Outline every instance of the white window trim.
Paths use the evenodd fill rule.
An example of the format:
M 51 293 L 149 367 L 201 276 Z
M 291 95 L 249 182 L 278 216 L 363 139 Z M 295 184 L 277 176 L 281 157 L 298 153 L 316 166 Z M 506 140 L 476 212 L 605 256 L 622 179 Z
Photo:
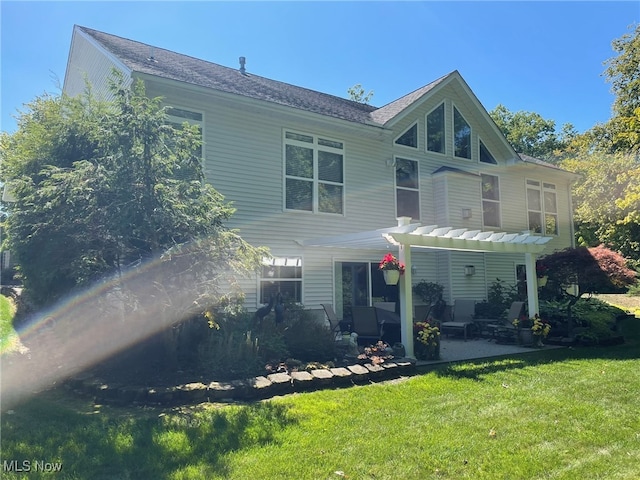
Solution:
M 541 232 L 534 232 L 542 235 L 559 236 L 560 232 L 559 219 L 559 214 L 557 206 L 558 198 L 557 187 L 555 183 L 548 182 L 538 179 L 527 177 L 525 180 L 525 187 L 526 191 L 530 190 L 537 190 L 540 195 L 540 202 L 541 210 L 531 209 L 529 205 L 528 192 L 526 196 L 527 208 L 527 217 L 526 215 L 527 228 L 529 228 L 529 212 L 533 212 L 540 213 L 541 217 Z M 545 204 L 545 192 L 554 192 L 556 199 L 556 212 L 547 212 Z M 546 215 L 554 215 L 556 218 L 556 226 L 557 232 L 546 232 Z M 537 187 L 528 183 L 530 181 L 539 183 Z M 550 185 L 554 188 L 547 187 L 544 185 Z
M 303 258 L 300 254 L 299 256 L 284 256 L 282 257 L 276 256 L 269 258 L 265 258 L 261 261 L 263 266 L 299 266 L 301 269 L 301 274 L 300 278 L 278 278 L 279 281 L 295 281 L 300 283 L 300 295 L 301 297 L 300 304 L 304 306 L 304 262 Z M 257 276 L 256 291 L 256 308 L 261 308 L 264 304 L 260 303 L 260 299 L 262 288 L 262 283 L 265 281 L 269 281 L 269 278 L 262 276 L 262 269 Z
M 402 155 L 394 155 L 394 167 L 393 171 L 394 185 L 394 194 L 395 208 L 396 214 L 398 213 L 397 194 L 397 190 L 417 191 L 418 195 L 418 213 L 419 217 L 412 220 L 420 221 L 422 212 L 421 203 L 421 185 L 420 166 L 420 162 L 416 159 L 412 158 Z M 418 185 L 417 189 L 404 187 L 398 187 L 396 180 L 396 167 L 398 159 L 408 160 L 417 163 L 417 179 Z
M 481 211 L 483 212 L 482 219 L 482 223 L 483 227 L 496 228 L 502 228 L 503 221 L 502 196 L 501 180 L 500 176 L 490 173 L 481 172 L 480 180 L 481 182 L 481 189 L 480 193 L 481 201 Z M 497 178 L 498 186 L 498 190 L 499 200 L 486 199 L 483 197 L 482 184 L 482 175 L 485 175 Z M 500 224 L 498 225 L 489 225 L 485 223 L 484 214 L 484 210 L 483 205 L 485 201 L 494 203 L 498 203 L 499 211 L 498 219 Z
M 411 149 L 413 151 L 419 150 L 420 146 L 420 129 L 419 122 L 415 120 L 415 122 L 411 124 L 408 128 L 404 129 L 399 135 L 394 138 L 393 142 L 393 146 L 396 147 Z M 417 146 L 415 147 L 410 146 L 396 143 L 398 139 L 410 130 L 410 129 L 416 126 L 416 136 Z
M 310 133 L 288 128 L 282 129 L 282 153 L 283 161 L 282 165 L 283 171 L 282 179 L 283 192 L 282 205 L 283 211 L 290 213 L 305 214 L 340 216 L 346 216 L 346 179 L 345 172 L 346 150 L 346 141 L 329 136 Z M 286 144 L 295 145 L 313 149 L 313 179 L 309 179 L 292 176 L 288 176 L 286 172 Z M 312 211 L 286 208 L 286 182 L 288 177 L 294 179 L 299 178 L 305 181 L 310 181 L 313 183 L 312 192 Z M 318 177 L 318 156 L 319 146 L 321 150 L 342 155 L 342 176 L 343 182 L 339 183 L 327 181 L 320 181 Z M 319 183 L 342 186 L 342 213 L 337 213 L 325 212 L 319 211 Z M 302 135 L 313 138 L 313 143 L 308 143 L 286 138 L 287 133 Z M 337 142 L 342 144 L 342 149 L 333 148 L 328 146 L 321 146 L 317 143 L 319 138 L 329 141 Z
M 492 168 L 497 167 L 499 166 L 499 162 L 495 155 L 489 148 L 486 142 L 481 138 L 483 137 L 478 136 L 477 139 L 477 148 L 478 156 L 477 163 L 482 166 L 486 165 L 492 167 Z M 492 156 L 496 162 L 495 164 L 491 163 L 482 162 L 481 160 L 480 145 L 482 143 Z
M 424 149 L 427 154 L 431 154 L 443 156 L 443 157 L 447 155 L 448 148 L 447 135 L 447 102 L 444 100 L 437 105 L 426 113 L 424 119 L 425 123 L 424 136 Z M 444 133 L 443 142 L 444 150 L 443 152 L 439 152 L 428 150 L 428 116 L 437 109 L 440 108 L 441 105 L 443 105 L 443 127 Z
M 474 130 L 471 124 L 463 114 L 461 110 L 457 107 L 455 103 L 452 103 L 451 114 L 451 118 L 450 122 L 451 128 L 452 155 L 456 159 L 460 159 L 468 162 L 473 161 L 473 144 Z M 460 157 L 456 155 L 455 137 L 456 130 L 455 129 L 455 111 L 457 110 L 459 114 L 467 124 L 469 127 L 469 143 L 470 157 Z

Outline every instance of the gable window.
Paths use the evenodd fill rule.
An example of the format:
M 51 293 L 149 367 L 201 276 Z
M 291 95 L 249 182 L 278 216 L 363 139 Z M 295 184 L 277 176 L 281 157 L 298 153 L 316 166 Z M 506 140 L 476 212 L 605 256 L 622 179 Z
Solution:
M 453 107 L 454 127 L 454 155 L 457 157 L 471 159 L 471 127 L 460 113 L 457 108 Z
M 197 144 L 192 151 L 193 158 L 201 162 L 203 158 L 203 115 L 202 113 L 174 107 L 168 107 L 166 111 L 167 115 L 167 123 L 176 130 L 181 130 L 185 128 L 185 123 L 198 128 Z M 188 164 L 179 164 L 174 171 L 174 177 L 180 180 L 193 180 L 198 178 L 196 167 Z M 174 143 L 167 146 L 171 148 L 175 147 Z
M 259 295 L 259 302 L 263 304 L 269 303 L 271 298 L 275 298 L 278 294 L 282 295 L 283 300 L 291 302 L 302 303 L 302 259 L 298 257 L 277 257 L 264 260 L 261 272 Z
M 526 181 L 527 189 L 527 199 L 528 221 L 529 228 L 532 232 L 537 233 L 558 235 L 558 218 L 556 188 L 554 184 L 529 179 Z
M 479 140 L 479 156 L 480 162 L 497 165 L 497 162 L 491 153 L 481 140 Z
M 445 138 L 444 103 L 442 103 L 427 115 L 426 127 L 427 145 L 427 150 L 433 152 L 445 154 Z
M 484 226 L 500 227 L 500 203 L 499 180 L 497 176 L 491 175 L 481 174 L 482 194 L 483 220 Z
M 418 147 L 417 128 L 417 123 L 408 129 L 400 136 L 396 139 L 395 144 L 400 145 L 416 148 Z
M 326 139 L 312 135 L 302 134 L 286 131 L 285 136 L 285 208 L 291 210 L 299 210 L 315 212 L 343 214 L 343 195 L 344 191 L 343 154 L 344 146 L 342 142 Z
M 418 162 L 412 160 L 401 158 L 396 158 L 396 193 L 397 217 L 406 216 L 415 219 L 420 219 L 419 195 L 419 185 Z

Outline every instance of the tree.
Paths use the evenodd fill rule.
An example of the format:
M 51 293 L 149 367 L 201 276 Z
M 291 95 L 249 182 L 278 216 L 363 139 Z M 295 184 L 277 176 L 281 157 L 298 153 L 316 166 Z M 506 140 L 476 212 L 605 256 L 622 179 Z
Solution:
M 112 83 L 113 103 L 95 100 L 90 90 L 77 98 L 46 96 L 36 98 L 18 120 L 18 130 L 13 134 L 2 134 L 0 146 L 1 163 L 0 178 L 11 185 L 17 202 L 5 205 L 9 213 L 6 223 L 8 244 L 17 259 L 27 295 L 39 306 L 49 304 L 75 289 L 84 287 L 110 275 L 122 275 L 130 266 L 156 262 L 172 266 L 148 281 L 165 301 L 174 306 L 173 314 L 220 299 L 219 281 L 230 284 L 232 275 L 248 273 L 256 268 L 267 251 L 247 245 L 238 234 L 224 227 L 234 210 L 213 187 L 205 183 L 199 156 L 200 132 L 196 126 L 171 127 L 160 99 L 146 97 L 142 81 L 126 88 L 121 77 L 116 76 Z M 184 300 L 177 298 L 185 291 L 172 288 L 187 279 L 191 282 L 189 295 Z
M 632 154 L 607 154 L 600 152 L 586 153 L 582 152 L 559 163 L 562 168 L 580 174 L 580 179 L 574 184 L 572 195 L 575 208 L 576 239 L 580 245 L 587 246 L 607 245 L 639 265 L 640 259 L 640 158 Z
M 563 150 L 567 144 L 576 134 L 574 127 L 570 124 L 563 125 L 561 133 L 556 133 L 556 126 L 554 121 L 545 119 L 537 113 L 520 111 L 513 113 L 500 103 L 489 114 L 517 152 L 546 160 L 553 161 L 557 151 Z
M 554 292 L 557 297 L 562 298 L 570 297 L 567 303 L 567 313 L 569 333 L 572 329 L 571 308 L 584 294 L 607 293 L 619 293 L 637 282 L 637 272 L 627 267 L 627 260 L 620 254 L 601 245 L 593 248 L 581 247 L 567 248 L 542 257 L 538 260 L 539 264 L 544 265 L 548 278 L 546 289 Z M 570 293 L 574 287 L 576 292 Z
M 349 95 L 349 99 L 356 102 L 365 104 L 369 104 L 370 101 L 373 96 L 374 92 L 372 90 L 365 94 L 365 91 L 361 85 L 362 84 L 356 84 L 348 89 L 347 91 Z

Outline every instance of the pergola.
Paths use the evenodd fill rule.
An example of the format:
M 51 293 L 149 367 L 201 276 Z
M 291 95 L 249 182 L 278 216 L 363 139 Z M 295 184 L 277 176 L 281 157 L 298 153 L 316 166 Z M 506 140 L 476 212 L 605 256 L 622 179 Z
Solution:
M 410 217 L 399 217 L 397 226 L 369 231 L 308 240 L 301 242 L 305 246 L 321 246 L 379 250 L 388 249 L 390 245 L 398 247 L 398 259 L 405 264 L 405 274 L 401 276 L 399 291 L 401 322 L 401 340 L 408 356 L 414 357 L 413 347 L 412 280 L 411 268 L 412 264 L 411 248 L 439 249 L 472 252 L 521 253 L 525 255 L 525 262 L 529 312 L 533 314 L 539 310 L 535 259 L 545 248 L 551 237 L 537 235 L 527 232 L 513 233 L 473 230 L 463 228 L 441 227 L 435 225 L 422 226 L 418 223 L 410 223 Z

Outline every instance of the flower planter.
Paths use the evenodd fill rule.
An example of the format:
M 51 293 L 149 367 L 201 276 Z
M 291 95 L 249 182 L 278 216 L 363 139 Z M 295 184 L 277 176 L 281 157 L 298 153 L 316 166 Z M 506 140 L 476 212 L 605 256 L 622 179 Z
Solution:
M 383 274 L 385 282 L 388 285 L 397 285 L 398 282 L 400 277 L 400 271 L 398 270 L 383 270 Z
M 418 340 L 414 340 L 414 354 L 417 360 L 438 360 L 440 357 L 440 344 L 439 339 L 436 343 L 436 345 L 426 345 Z
M 548 279 L 548 277 L 547 276 L 537 277 L 537 284 L 539 288 L 546 286 Z
M 533 345 L 534 341 L 534 337 L 533 333 L 530 328 L 521 328 L 518 332 L 518 336 L 519 342 L 523 345 Z

